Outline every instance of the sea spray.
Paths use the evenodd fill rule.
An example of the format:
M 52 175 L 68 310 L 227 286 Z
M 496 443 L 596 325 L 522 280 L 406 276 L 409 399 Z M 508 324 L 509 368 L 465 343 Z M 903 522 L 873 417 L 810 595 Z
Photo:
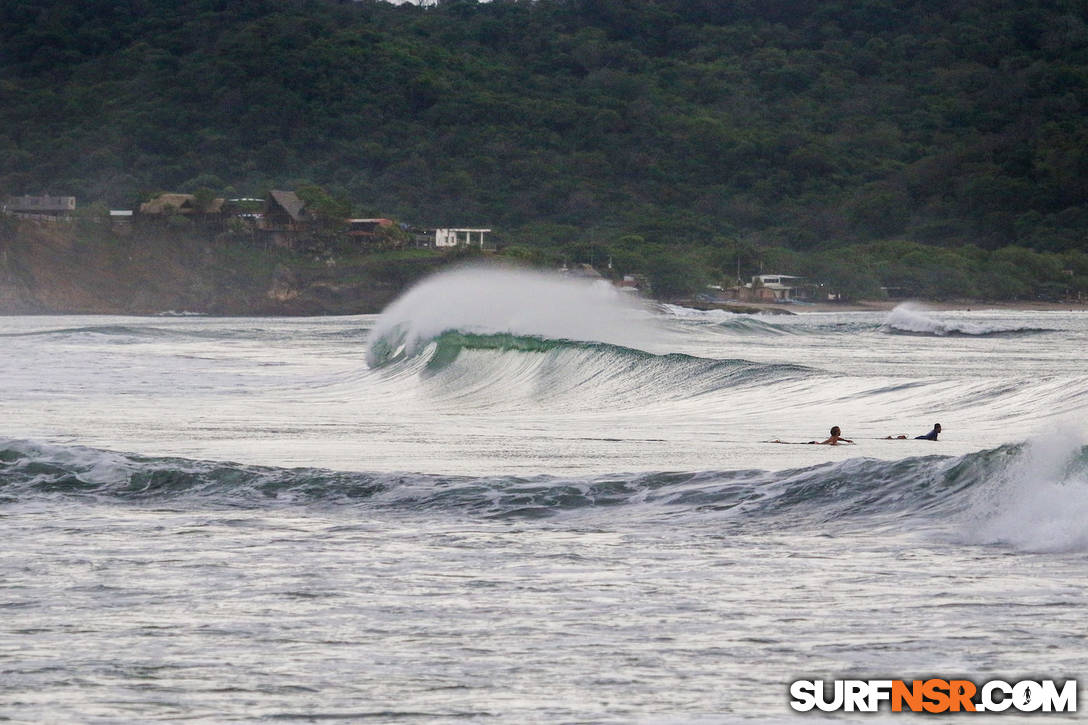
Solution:
M 1044 328 L 1015 325 L 972 322 L 964 320 L 945 320 L 937 319 L 932 312 L 917 303 L 905 302 L 895 307 L 888 315 L 882 327 L 883 331 L 892 333 L 937 336 L 983 336 L 1036 333 L 1050 331 Z
M 1019 449 L 1013 461 L 984 485 L 973 492 L 973 505 L 965 515 L 963 534 L 968 543 L 1006 544 L 1020 550 L 1042 552 L 1088 551 L 1088 450 L 1084 429 L 1075 423 L 1053 427 L 1035 437 Z
M 455 331 L 473 334 L 508 334 L 556 339 L 601 342 L 641 349 L 648 349 L 659 332 L 646 311 L 605 282 L 569 278 L 559 275 L 507 268 L 466 267 L 427 278 L 400 297 L 383 312 L 371 335 L 366 360 L 371 368 L 418 353 L 425 344 L 446 332 Z

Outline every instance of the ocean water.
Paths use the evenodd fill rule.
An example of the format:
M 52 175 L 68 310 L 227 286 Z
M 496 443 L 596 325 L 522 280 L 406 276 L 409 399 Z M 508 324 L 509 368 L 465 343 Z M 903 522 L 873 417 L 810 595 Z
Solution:
M 604 285 L 511 271 L 462 270 L 426 280 L 379 315 L 312 319 L 53 317 L 0 317 L 0 720 L 19 722 L 277 721 L 456 722 L 718 722 L 807 720 L 789 708 L 788 685 L 795 679 L 964 677 L 1081 679 L 1088 675 L 1088 313 L 930 310 L 904 305 L 889 313 L 801 313 L 793 316 L 754 316 L 640 304 Z M 838 424 L 854 445 L 813 446 Z M 938 442 L 912 440 L 938 422 L 945 428 Z

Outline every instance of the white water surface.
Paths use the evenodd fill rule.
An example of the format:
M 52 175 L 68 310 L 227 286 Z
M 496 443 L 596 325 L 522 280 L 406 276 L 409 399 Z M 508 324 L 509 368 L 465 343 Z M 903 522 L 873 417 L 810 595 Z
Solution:
M 1088 413 L 1088 314 L 1070 312 L 935 312 L 916 307 L 885 313 L 814 313 L 774 318 L 634 304 L 608 288 L 550 278 L 466 271 L 426 282 L 380 316 L 299 319 L 0 317 L 0 512 L 4 623 L 0 632 L 0 714 L 16 722 L 335 720 L 376 722 L 712 722 L 791 720 L 787 684 L 798 677 L 1088 677 L 1088 641 L 1083 624 L 1088 595 L 1088 479 L 1084 451 Z M 366 359 L 377 338 L 406 345 L 395 360 Z M 855 446 L 781 445 L 822 439 L 838 424 Z M 938 442 L 912 440 L 937 422 L 945 428 Z

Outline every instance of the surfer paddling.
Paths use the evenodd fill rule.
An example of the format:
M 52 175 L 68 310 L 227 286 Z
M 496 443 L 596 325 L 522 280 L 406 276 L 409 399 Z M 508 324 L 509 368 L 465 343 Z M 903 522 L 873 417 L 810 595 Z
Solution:
M 933 428 L 930 432 L 924 435 L 918 436 L 914 439 L 919 440 L 929 440 L 934 441 L 938 440 L 938 436 L 941 432 L 942 428 L 940 423 L 936 423 Z
M 830 430 L 830 437 L 823 441 L 810 441 L 809 444 L 826 445 L 837 445 L 841 443 L 846 443 L 853 444 L 854 441 L 842 437 L 840 426 L 833 426 Z
M 936 423 L 931 431 L 926 434 L 915 437 L 914 440 L 926 440 L 937 441 L 942 429 L 941 423 Z M 887 436 L 885 440 L 903 440 L 908 439 L 906 435 L 901 434 L 897 436 Z
M 823 441 L 808 441 L 807 444 L 818 445 L 839 445 L 840 443 L 853 445 L 854 441 L 843 437 L 839 426 L 833 426 L 830 431 L 830 437 Z M 787 444 L 791 442 L 782 441 L 777 439 L 771 443 Z

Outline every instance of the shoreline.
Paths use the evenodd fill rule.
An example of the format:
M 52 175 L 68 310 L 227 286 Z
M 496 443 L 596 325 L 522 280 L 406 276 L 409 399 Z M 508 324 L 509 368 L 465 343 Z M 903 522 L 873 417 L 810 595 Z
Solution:
M 664 301 L 648 299 L 653 302 L 673 304 L 687 308 L 707 311 L 720 310 L 737 314 L 798 315 L 811 314 L 870 312 L 888 312 L 904 304 L 911 305 L 921 311 L 950 312 L 1017 311 L 1022 312 L 1088 312 L 1088 302 L 1073 302 L 1009 301 L 1005 302 L 898 300 L 861 301 L 849 303 L 736 303 L 732 302 L 712 303 L 683 300 Z M 48 310 L 33 310 L 13 311 L 0 309 L 0 317 L 96 316 L 145 317 L 175 319 L 198 318 L 267 318 L 348 317 L 371 314 L 380 315 L 384 309 L 373 311 L 325 311 L 316 313 L 278 312 L 256 312 L 241 310 L 206 312 L 167 310 L 153 312 L 72 310 L 68 311 Z
M 718 309 L 739 314 L 794 314 L 848 312 L 888 312 L 903 304 L 913 305 L 920 309 L 943 312 L 952 311 L 976 312 L 990 310 L 1000 311 L 1049 312 L 1055 311 L 1068 312 L 1088 312 L 1088 302 L 998 301 L 961 300 L 945 301 L 930 301 L 915 299 L 898 300 L 864 300 L 849 303 L 829 302 L 805 303 L 770 303 L 744 302 L 700 303 L 689 301 L 674 302 L 679 305 L 705 310 Z

